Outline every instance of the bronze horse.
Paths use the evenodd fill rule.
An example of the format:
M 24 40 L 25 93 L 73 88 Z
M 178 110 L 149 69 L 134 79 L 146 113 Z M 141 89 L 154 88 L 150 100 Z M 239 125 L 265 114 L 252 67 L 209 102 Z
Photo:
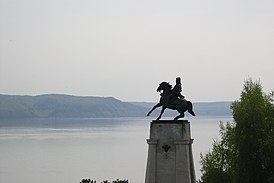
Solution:
M 195 114 L 193 111 L 193 106 L 191 102 L 184 99 L 177 99 L 173 102 L 171 103 L 167 102 L 169 101 L 169 98 L 172 92 L 172 85 L 171 85 L 167 82 L 162 82 L 161 84 L 160 82 L 158 89 L 157 87 L 157 92 L 159 92 L 163 91 L 164 92 L 160 94 L 161 96 L 159 103 L 154 106 L 148 113 L 147 116 L 149 116 L 150 115 L 152 111 L 161 106 L 162 106 L 162 109 L 160 114 L 158 118 L 156 119 L 158 120 L 161 118 L 164 111 L 167 108 L 174 110 L 177 110 L 180 114 L 173 119 L 176 120 L 177 120 L 184 117 L 184 112 L 187 111 L 192 115 L 195 116 Z

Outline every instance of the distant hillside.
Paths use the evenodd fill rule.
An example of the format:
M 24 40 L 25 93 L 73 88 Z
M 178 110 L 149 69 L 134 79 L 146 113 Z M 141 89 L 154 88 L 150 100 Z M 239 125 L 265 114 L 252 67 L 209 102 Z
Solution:
M 81 96 L 75 96 L 55 94 L 49 94 L 51 95 L 28 96 L 6 95 L 0 95 L 0 118 L 40 118 L 63 117 L 90 117 L 94 118 L 107 117 L 145 117 L 147 112 L 155 105 L 155 103 L 139 102 L 123 102 L 112 97 L 95 97 L 89 96 L 85 97 Z M 213 102 L 211 103 L 194 103 L 194 110 L 197 116 L 222 116 L 231 115 L 231 111 L 230 108 L 231 102 Z M 163 116 L 173 116 L 177 114 L 177 112 L 167 109 Z M 153 117 L 159 115 L 159 110 L 153 113 Z
M 53 94 L 52 95 L 24 96 L 0 95 L 0 118 L 15 118 L 52 117 L 111 117 L 144 116 L 145 108 L 138 106 L 129 103 L 123 102 L 112 97 L 84 97 L 65 95 Z

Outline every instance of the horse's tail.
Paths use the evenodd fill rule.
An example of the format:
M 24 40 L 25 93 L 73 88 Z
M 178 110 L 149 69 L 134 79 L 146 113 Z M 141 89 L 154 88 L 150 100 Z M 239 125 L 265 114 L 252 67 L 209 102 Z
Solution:
M 191 102 L 189 101 L 187 101 L 187 109 L 189 113 L 193 116 L 195 116 L 195 114 L 193 110 L 193 106 Z

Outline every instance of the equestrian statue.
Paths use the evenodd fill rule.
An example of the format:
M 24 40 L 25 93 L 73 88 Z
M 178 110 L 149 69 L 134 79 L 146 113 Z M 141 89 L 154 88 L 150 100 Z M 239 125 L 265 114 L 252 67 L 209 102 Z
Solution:
M 182 89 L 181 84 L 181 79 L 182 78 L 178 77 L 176 79 L 176 84 L 173 89 L 172 86 L 172 85 L 167 82 L 164 82 L 160 83 L 158 89 L 157 87 L 157 92 L 160 92 L 160 96 L 161 96 L 159 103 L 154 106 L 148 113 L 147 116 L 148 116 L 157 108 L 162 106 L 162 109 L 160 114 L 158 118 L 156 119 L 158 120 L 161 118 L 166 108 L 174 110 L 177 110 L 180 114 L 173 119 L 176 120 L 177 120 L 184 117 L 184 112 L 187 111 L 193 116 L 195 116 L 195 114 L 193 111 L 193 106 L 191 102 L 186 100 L 184 96 L 181 93 Z

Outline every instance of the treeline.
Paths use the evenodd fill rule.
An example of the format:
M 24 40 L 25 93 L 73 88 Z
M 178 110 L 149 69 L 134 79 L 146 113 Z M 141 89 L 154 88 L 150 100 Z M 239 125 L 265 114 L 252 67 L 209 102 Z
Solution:
M 274 181 L 274 104 L 273 106 L 274 92 L 266 95 L 262 90 L 262 85 L 258 82 L 254 82 L 249 78 L 244 84 L 240 99 L 239 101 L 235 101 L 232 105 L 234 122 L 224 124 L 220 123 L 220 133 L 221 139 L 214 141 L 212 150 L 205 154 L 201 154 L 202 175 L 200 180 L 197 182 L 204 183 L 273 183 Z

